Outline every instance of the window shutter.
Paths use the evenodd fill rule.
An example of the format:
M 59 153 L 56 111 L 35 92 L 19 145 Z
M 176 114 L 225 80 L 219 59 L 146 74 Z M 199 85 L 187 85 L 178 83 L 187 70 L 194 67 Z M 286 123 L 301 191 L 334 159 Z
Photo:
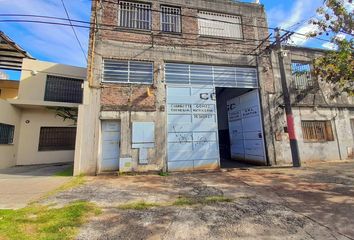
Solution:
M 331 121 L 326 121 L 325 127 L 326 129 L 326 133 L 327 141 L 334 141 L 334 133 L 333 135 L 332 125 Z

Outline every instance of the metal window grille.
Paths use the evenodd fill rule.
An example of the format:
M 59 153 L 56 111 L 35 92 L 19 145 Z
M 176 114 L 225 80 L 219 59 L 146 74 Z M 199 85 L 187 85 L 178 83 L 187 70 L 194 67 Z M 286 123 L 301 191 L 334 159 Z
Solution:
M 302 121 L 301 123 L 303 135 L 303 139 L 306 141 L 313 142 L 315 142 L 334 141 L 334 137 L 333 135 L 331 121 Z
M 103 82 L 122 83 L 132 83 L 149 84 L 153 84 L 153 62 L 124 61 L 116 60 L 111 60 L 105 59 L 103 65 L 104 63 L 103 70 L 104 68 L 103 77 Z
M 180 8 L 164 6 L 161 6 L 161 30 L 164 32 L 177 32 L 177 33 L 181 32 L 181 10 Z
M 48 75 L 47 78 L 46 84 L 45 95 L 44 100 L 47 101 L 59 102 L 76 103 L 82 103 L 83 93 L 82 85 L 83 81 L 83 80 L 65 77 Z
M 257 72 L 255 68 L 248 68 L 232 67 L 222 66 L 200 65 L 188 64 L 166 63 L 165 68 L 165 79 L 168 84 L 181 84 L 204 85 L 209 85 L 219 87 L 227 87 L 250 88 L 258 88 L 258 81 Z
M 118 25 L 121 27 L 131 28 L 138 29 L 151 30 L 151 5 L 149 4 L 144 4 L 125 1 L 119 1 L 118 18 Z
M 243 38 L 242 29 L 242 20 L 240 16 L 230 15 L 210 12 L 200 11 L 198 14 L 199 34 L 201 35 L 216 36 L 241 39 Z
M 0 123 L 0 144 L 12 144 L 13 142 L 15 126 L 7 124 Z
M 75 148 L 76 134 L 76 127 L 41 127 L 40 132 L 39 146 L 38 149 L 40 151 L 48 151 L 69 150 L 74 150 Z
M 311 67 L 309 63 L 294 62 L 293 61 L 291 65 L 292 75 L 293 81 L 295 85 L 295 88 L 299 90 L 305 90 L 314 85 L 311 73 Z

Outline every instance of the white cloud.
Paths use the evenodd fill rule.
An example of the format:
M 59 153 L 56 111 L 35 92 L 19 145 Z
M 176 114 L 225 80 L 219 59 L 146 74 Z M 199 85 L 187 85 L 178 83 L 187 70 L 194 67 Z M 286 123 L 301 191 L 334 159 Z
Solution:
M 284 9 L 284 6 L 279 5 L 275 8 L 271 9 L 268 13 L 268 15 L 279 16 L 279 17 L 276 23 L 273 19 L 272 24 L 273 26 L 277 26 L 283 29 L 287 30 L 291 30 L 304 35 L 314 31 L 317 28 L 313 25 L 309 24 L 309 20 L 316 15 L 316 9 L 323 5 L 323 0 L 296 0 L 289 11 L 289 9 Z M 290 39 L 288 43 L 298 45 L 302 45 L 306 44 L 309 39 L 305 36 L 302 36 L 298 34 L 294 34 Z
M 38 59 L 79 66 L 86 66 L 86 60 L 73 34 L 71 27 L 67 26 L 47 25 L 43 24 L 25 23 L 0 23 L 0 28 L 14 40 L 35 57 Z M 65 12 L 59 0 L 26 0 L 16 1 L 0 0 L 1 8 L 1 13 L 32 14 L 66 18 Z M 73 1 L 65 0 L 71 18 L 89 21 L 90 9 L 90 1 L 77 0 Z M 75 28 L 78 36 L 85 50 L 87 50 L 88 44 L 88 29 Z M 28 19 L 30 18 L 17 17 L 14 19 Z M 0 19 L 9 19 L 9 17 L 0 17 Z M 49 19 L 36 19 L 47 21 Z

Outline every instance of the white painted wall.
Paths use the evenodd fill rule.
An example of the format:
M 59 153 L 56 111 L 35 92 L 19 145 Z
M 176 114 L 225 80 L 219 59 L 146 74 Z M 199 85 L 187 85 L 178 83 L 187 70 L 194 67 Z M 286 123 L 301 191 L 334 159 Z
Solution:
M 39 140 L 40 130 L 41 127 L 60 127 L 73 126 L 74 122 L 70 120 L 63 121 L 63 119 L 56 116 L 55 111 L 42 108 L 44 109 L 24 109 L 22 113 L 20 125 L 21 127 L 19 143 L 18 150 L 17 165 L 45 164 L 67 162 L 73 162 L 74 158 L 74 150 L 66 151 L 38 151 Z M 29 123 L 26 123 L 26 120 L 29 120 Z

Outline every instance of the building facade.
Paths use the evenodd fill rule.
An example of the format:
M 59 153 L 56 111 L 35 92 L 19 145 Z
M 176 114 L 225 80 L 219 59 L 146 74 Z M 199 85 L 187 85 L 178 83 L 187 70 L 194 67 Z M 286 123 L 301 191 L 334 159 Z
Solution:
M 285 46 L 286 57 L 284 58 L 287 81 L 289 89 L 295 124 L 295 130 L 297 137 L 301 162 L 344 160 L 353 158 L 354 135 L 354 99 L 345 93 L 335 92 L 334 88 L 326 83 L 320 81 L 312 74 L 313 66 L 313 62 L 316 58 L 324 56 L 326 52 L 323 50 L 299 47 Z M 272 62 L 274 77 L 275 92 L 270 95 L 270 109 L 272 109 L 272 127 L 274 130 L 274 137 L 275 149 L 274 156 L 275 162 L 279 164 L 285 163 L 291 163 L 291 156 L 287 131 L 286 126 L 286 122 L 283 104 L 279 66 L 276 56 L 276 50 L 272 54 Z
M 23 59 L 21 66 L 21 80 L 16 84 L 19 84 L 18 95 L 14 98 L 0 99 L 0 168 L 4 168 L 19 165 L 29 165 L 73 162 L 76 137 L 76 120 L 63 118 L 67 112 L 75 114 L 79 105 L 82 101 L 83 90 L 82 87 L 86 78 L 86 69 L 82 68 L 47 62 L 30 59 Z
M 255 50 L 269 36 L 264 8 L 258 4 L 237 2 L 225 0 L 214 1 L 204 0 L 189 1 L 185 0 L 171 1 L 93 1 L 91 22 L 97 28 L 91 31 L 88 70 L 88 82 L 84 91 L 84 103 L 79 109 L 77 148 L 75 154 L 75 174 L 94 174 L 107 171 L 175 171 L 217 169 L 231 153 L 236 158 L 262 165 L 271 165 L 274 161 L 273 154 L 274 150 L 268 105 L 267 92 L 274 92 L 273 75 L 270 58 L 256 56 Z M 238 109 L 233 116 L 228 117 L 229 108 Z M 230 125 L 242 127 L 230 133 Z M 229 133 L 233 134 L 230 141 Z

